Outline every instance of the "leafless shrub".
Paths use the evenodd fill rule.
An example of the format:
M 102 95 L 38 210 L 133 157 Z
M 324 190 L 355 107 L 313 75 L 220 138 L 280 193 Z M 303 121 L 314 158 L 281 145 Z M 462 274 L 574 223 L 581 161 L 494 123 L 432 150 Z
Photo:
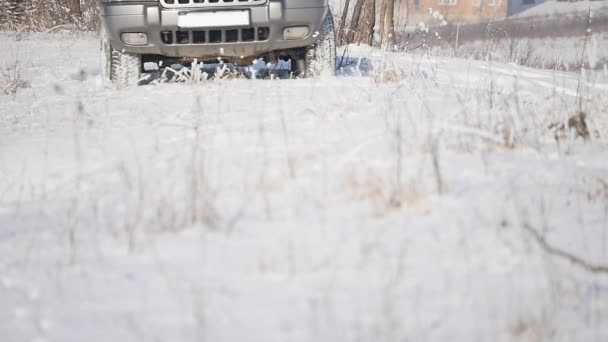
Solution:
M 528 38 L 521 38 L 507 37 L 505 46 L 506 46 L 507 55 L 508 61 L 517 63 L 521 65 L 527 66 L 531 66 L 533 62 L 533 57 L 536 50 L 535 45 L 532 39 Z
M 588 128 L 586 119 L 587 115 L 585 112 L 579 112 L 568 119 L 567 123 L 563 123 L 559 122 L 551 123 L 548 128 L 553 130 L 554 138 L 558 143 L 561 141 L 567 139 L 570 135 L 574 138 L 581 138 L 584 140 L 590 139 L 590 133 Z
M 28 1 L 14 0 L 0 0 L 0 28 L 2 27 L 12 29 L 18 29 L 21 25 L 24 19 L 26 11 L 27 11 L 30 4 Z
M 44 1 L 46 0 L 0 0 L 0 29 L 14 30 L 45 31 L 55 29 L 60 27 L 81 30 L 96 31 L 100 24 L 98 2 L 97 0 L 81 0 L 77 2 L 70 0 Z
M 31 87 L 29 81 L 25 80 L 22 75 L 18 64 L 15 63 L 7 66 L 0 67 L 0 94 L 9 95 L 16 94 L 19 89 Z

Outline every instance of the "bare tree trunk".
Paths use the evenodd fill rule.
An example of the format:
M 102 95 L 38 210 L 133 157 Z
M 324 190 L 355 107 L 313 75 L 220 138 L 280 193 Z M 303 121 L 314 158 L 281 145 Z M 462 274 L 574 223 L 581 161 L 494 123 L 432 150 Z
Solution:
M 350 6 L 350 0 L 346 0 L 343 10 L 340 23 L 340 27 L 338 31 L 338 43 L 341 45 L 345 44 L 346 38 L 347 37 L 346 30 L 347 19 L 349 6 Z
M 7 4 L 6 4 L 5 0 L 0 0 L 0 28 L 2 28 L 8 23 L 7 8 Z
M 365 3 L 363 7 L 363 15 L 361 19 L 359 26 L 359 35 L 356 43 L 363 43 L 367 44 L 372 45 L 373 41 L 374 30 L 376 21 L 376 0 L 365 0 Z
M 355 39 L 358 39 L 358 34 L 359 30 L 357 29 L 361 15 L 363 4 L 365 0 L 356 0 L 355 6 L 353 12 L 353 13 L 350 24 L 350 28 L 347 37 L 347 43 L 349 43 L 355 41 Z
M 387 10 L 386 5 L 386 0 L 379 0 L 381 3 L 380 14 L 379 19 L 378 28 L 377 28 L 380 34 L 380 43 L 383 44 L 383 35 L 385 24 L 386 10 Z
M 405 0 L 406 11 L 405 22 L 403 26 L 404 29 L 409 23 L 410 17 L 410 1 L 408 0 L 406 2 Z
M 394 8 L 395 0 L 383 0 L 381 12 L 382 30 L 382 39 L 381 43 L 383 48 L 388 48 L 392 49 L 395 45 L 394 22 Z

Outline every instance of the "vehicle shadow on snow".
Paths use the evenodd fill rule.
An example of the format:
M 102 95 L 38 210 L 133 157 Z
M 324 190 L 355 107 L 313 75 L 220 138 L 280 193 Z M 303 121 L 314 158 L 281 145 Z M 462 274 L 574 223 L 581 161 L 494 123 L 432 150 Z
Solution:
M 364 57 L 355 57 L 344 55 L 336 58 L 336 76 L 345 76 L 350 77 L 354 76 L 365 77 L 371 76 L 370 75 L 373 70 L 373 64 L 371 59 Z
M 200 64 L 194 72 L 191 64 L 173 64 L 169 66 L 156 65 L 156 63 L 145 63 L 144 70 L 139 85 L 146 85 L 164 83 L 192 83 L 222 79 L 294 79 L 303 78 L 296 72 L 291 69 L 291 63 L 267 64 L 262 61 L 248 66 L 239 66 L 228 63 L 216 63 Z M 341 56 L 336 59 L 336 76 L 343 76 L 350 77 L 354 76 L 367 77 L 373 69 L 373 65 L 370 59 L 366 58 L 345 56 Z

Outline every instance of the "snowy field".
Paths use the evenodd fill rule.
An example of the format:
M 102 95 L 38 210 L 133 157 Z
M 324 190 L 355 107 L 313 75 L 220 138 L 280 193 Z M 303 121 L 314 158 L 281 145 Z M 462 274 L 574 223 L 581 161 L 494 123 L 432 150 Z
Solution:
M 119 90 L 100 84 L 97 38 L 87 34 L 40 34 L 17 37 L 11 33 L 0 33 L 0 89 L 16 78 L 22 81 L 15 94 L 0 94 L 0 340 L 4 342 L 167 341 L 608 341 L 608 77 L 600 72 L 580 78 L 574 73 L 537 70 L 506 64 L 351 49 L 339 76 L 320 80 L 215 80 L 198 84 L 159 84 Z M 579 127 L 583 110 L 587 132 Z

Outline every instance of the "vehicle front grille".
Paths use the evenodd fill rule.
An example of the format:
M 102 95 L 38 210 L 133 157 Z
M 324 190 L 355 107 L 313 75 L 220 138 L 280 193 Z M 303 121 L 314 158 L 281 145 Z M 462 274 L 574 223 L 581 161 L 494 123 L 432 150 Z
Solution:
M 246 42 L 265 41 L 269 39 L 270 35 L 270 29 L 267 27 L 248 27 L 250 28 L 232 29 L 189 30 L 167 31 L 161 32 L 161 39 L 164 44 L 171 45 L 196 44 L 196 45 L 205 44 L 233 43 L 242 42 Z
M 211 7 L 233 7 L 242 6 L 261 5 L 266 4 L 268 0 L 160 0 L 162 6 L 166 8 L 188 8 Z

